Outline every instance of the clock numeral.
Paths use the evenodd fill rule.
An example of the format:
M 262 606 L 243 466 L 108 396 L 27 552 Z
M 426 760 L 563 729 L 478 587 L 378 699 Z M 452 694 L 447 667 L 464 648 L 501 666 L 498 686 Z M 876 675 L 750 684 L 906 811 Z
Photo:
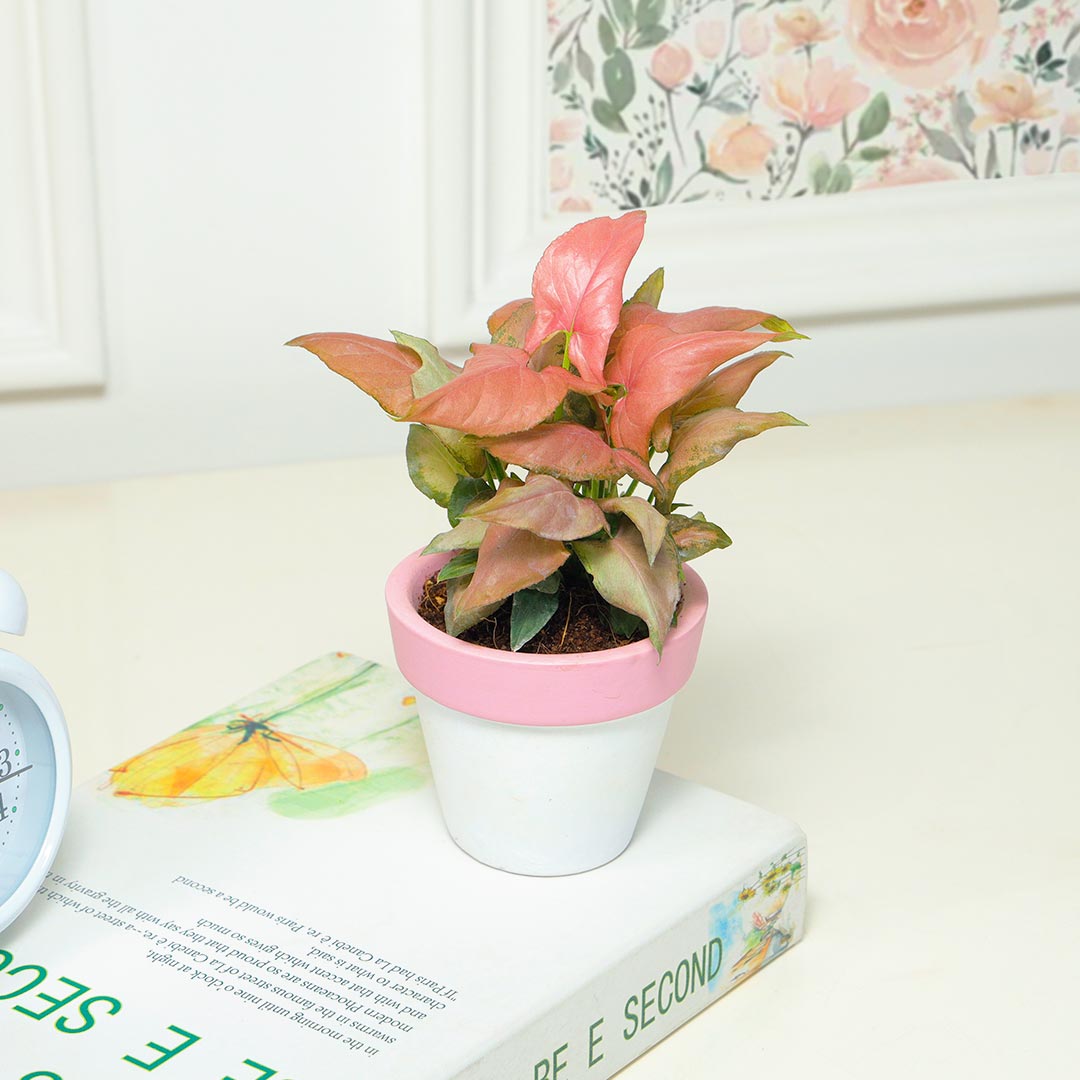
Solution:
M 0 795 L 0 822 L 5 821 L 11 812 L 6 807 L 2 795 Z
M 10 758 L 10 751 L 8 747 L 0 747 L 0 780 L 5 778 L 12 772 L 12 766 Z

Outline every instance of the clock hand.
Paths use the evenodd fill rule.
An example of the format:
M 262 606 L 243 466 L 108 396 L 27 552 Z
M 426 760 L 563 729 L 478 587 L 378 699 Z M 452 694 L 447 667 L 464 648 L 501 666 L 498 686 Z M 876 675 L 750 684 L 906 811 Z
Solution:
M 13 771 L 2 777 L 0 777 L 0 784 L 27 771 L 33 768 L 33 764 L 29 764 L 15 771 Z

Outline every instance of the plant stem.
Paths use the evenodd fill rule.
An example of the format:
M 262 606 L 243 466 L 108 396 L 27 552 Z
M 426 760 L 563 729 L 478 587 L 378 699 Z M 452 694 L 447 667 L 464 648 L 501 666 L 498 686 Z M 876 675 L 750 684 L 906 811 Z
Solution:
M 788 178 L 779 193 L 777 197 L 783 197 L 787 192 L 797 172 L 803 148 L 813 130 L 799 127 L 799 141 Z
M 1019 137 L 1018 133 L 1019 129 L 1019 123 L 1014 121 L 1011 126 L 1013 139 L 1012 144 L 1010 175 L 1016 176 L 1017 157 Z
M 635 477 L 632 481 L 624 494 L 624 497 L 628 497 L 631 496 L 638 485 L 639 482 Z
M 673 94 L 670 89 L 664 88 L 666 93 L 669 115 L 673 136 L 682 161 L 685 166 L 687 160 L 678 130 L 673 105 Z
M 690 183 L 698 175 L 702 174 L 705 170 L 699 167 L 696 171 L 692 173 L 674 193 L 668 200 L 669 203 L 674 203 Z

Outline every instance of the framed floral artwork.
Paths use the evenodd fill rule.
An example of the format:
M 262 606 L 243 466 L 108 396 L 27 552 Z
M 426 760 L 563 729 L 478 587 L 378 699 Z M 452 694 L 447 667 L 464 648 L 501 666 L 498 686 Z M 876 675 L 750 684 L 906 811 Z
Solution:
M 572 212 L 657 206 L 702 200 L 777 200 L 927 182 L 1080 172 L 1080 0 L 635 0 L 548 0 L 549 190 L 551 210 Z
M 546 244 L 577 218 L 646 206 L 651 223 L 639 260 L 646 271 L 658 264 L 653 248 L 682 269 L 666 283 L 665 297 L 676 307 L 705 306 L 720 294 L 730 305 L 764 307 L 803 320 L 1080 294 L 1080 0 L 428 0 L 426 19 L 429 330 L 436 339 L 468 346 L 502 298 L 527 290 L 531 268 Z

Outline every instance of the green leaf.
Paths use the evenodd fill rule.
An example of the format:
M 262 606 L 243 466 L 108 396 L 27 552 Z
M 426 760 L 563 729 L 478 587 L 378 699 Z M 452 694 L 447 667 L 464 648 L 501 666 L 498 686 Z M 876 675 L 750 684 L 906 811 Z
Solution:
M 466 608 L 461 606 L 460 600 L 471 581 L 464 578 L 456 578 L 447 581 L 447 600 L 444 610 L 444 621 L 446 630 L 451 636 L 456 637 L 491 615 L 502 606 L 503 601 L 499 600 L 479 607 Z
M 658 309 L 664 285 L 664 269 L 661 267 L 651 273 L 631 297 L 627 304 L 638 303 L 644 303 Z
M 572 73 L 572 58 L 569 52 L 555 65 L 553 73 L 553 91 L 557 94 L 565 90 L 569 83 Z
M 826 191 L 832 171 L 831 167 L 826 159 L 819 155 L 810 164 L 810 176 L 815 194 L 822 194 Z
M 870 141 L 882 133 L 888 125 L 890 117 L 890 108 L 888 98 L 884 92 L 880 92 L 873 97 L 860 116 L 858 123 L 856 141 Z
M 657 45 L 664 41 L 668 35 L 668 30 L 663 26 L 654 24 L 642 28 L 632 39 L 630 43 L 630 48 L 645 48 Z
M 441 356 L 435 346 L 427 340 L 398 331 L 391 331 L 393 338 L 401 345 L 414 351 L 421 360 L 421 366 L 413 374 L 411 379 L 414 396 L 421 397 L 439 388 L 452 380 L 456 373 Z
M 946 160 L 961 164 L 966 164 L 966 158 L 960 146 L 954 138 L 943 130 L 930 128 L 920 124 L 921 129 L 934 153 Z
M 600 594 L 611 604 L 643 619 L 648 627 L 650 639 L 658 654 L 662 653 L 663 642 L 670 628 L 680 593 L 678 560 L 673 540 L 667 538 L 651 567 L 638 529 L 624 529 L 609 540 L 575 542 L 572 546 Z
M 492 487 L 484 480 L 471 477 L 463 477 L 457 481 L 447 504 L 448 517 L 451 525 L 455 527 L 459 524 L 463 513 L 474 501 L 485 495 L 489 496 L 494 493 Z
M 975 118 L 975 112 L 965 93 L 961 90 L 952 100 L 950 111 L 954 129 L 956 130 L 964 147 L 969 151 L 974 151 L 975 141 L 971 126 Z
M 615 32 L 608 18 L 604 14 L 600 14 L 598 22 L 598 33 L 601 46 L 605 53 L 609 55 L 613 53 L 617 47 Z
M 638 0 L 636 11 L 636 21 L 639 28 L 645 28 L 658 24 L 663 17 L 666 0 Z
M 463 551 L 449 560 L 438 573 L 437 580 L 442 582 L 472 574 L 477 566 L 478 552 L 474 549 Z
M 669 518 L 669 529 L 682 561 L 689 561 L 710 551 L 729 547 L 733 541 L 722 528 L 706 520 L 701 512 L 691 517 L 679 514 L 671 514 Z
M 673 184 L 673 166 L 670 151 L 664 157 L 657 171 L 656 192 L 655 203 L 665 203 L 671 192 Z
M 863 147 L 859 152 L 859 157 L 863 160 L 869 162 L 874 162 L 882 160 L 888 157 L 892 151 L 887 148 L 875 146 Z
M 606 612 L 607 618 L 613 632 L 617 637 L 629 638 L 635 636 L 643 625 L 643 620 L 638 616 L 625 611 L 613 605 L 608 605 Z
M 761 326 L 777 335 L 773 340 L 774 342 L 803 339 L 809 340 L 808 336 L 795 330 L 789 322 L 777 316 L 771 316 L 761 321 Z
M 489 524 L 478 519 L 465 518 L 453 528 L 435 536 L 424 549 L 423 554 L 446 553 L 461 550 L 479 548 Z
M 516 592 L 513 596 L 511 611 L 511 629 L 510 633 L 511 649 L 515 652 L 538 634 L 550 620 L 559 606 L 559 598 L 557 593 L 546 593 L 531 588 Z
M 853 177 L 849 167 L 843 163 L 839 163 L 832 171 L 826 190 L 826 194 L 832 194 L 846 192 L 851 189 Z
M 561 571 L 557 570 L 548 577 L 529 587 L 541 593 L 554 594 L 558 592 L 562 583 L 562 576 Z
M 633 65 L 627 53 L 618 49 L 603 62 L 603 81 L 611 106 L 620 113 L 633 99 L 635 88 Z
M 613 0 L 614 14 L 624 29 L 627 31 L 634 29 L 635 21 L 633 5 L 632 0 Z
M 587 52 L 583 48 L 579 41 L 575 51 L 575 60 L 578 72 L 591 89 L 594 85 L 595 73 L 595 67 L 594 62 Z
M 616 133 L 626 133 L 628 129 L 618 112 L 609 101 L 602 98 L 598 98 L 593 101 L 592 110 L 595 119 L 603 126 Z
M 449 506 L 456 487 L 463 476 L 464 469 L 434 432 L 422 425 L 412 424 L 409 429 L 406 447 L 406 459 L 409 476 L 417 489 L 443 507 Z

